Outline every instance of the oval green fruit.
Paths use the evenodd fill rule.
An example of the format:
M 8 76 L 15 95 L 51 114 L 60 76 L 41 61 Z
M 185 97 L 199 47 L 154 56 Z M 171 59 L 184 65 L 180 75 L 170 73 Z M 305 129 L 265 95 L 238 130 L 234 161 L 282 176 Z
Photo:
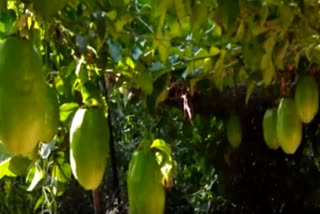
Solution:
M 128 189 L 129 205 L 129 214 L 163 214 L 165 205 L 165 190 L 162 184 L 162 174 L 159 165 L 156 160 L 155 155 L 151 150 L 139 150 L 134 152 L 130 162 L 127 180 Z
M 275 108 L 271 108 L 273 109 L 268 109 L 265 113 L 263 119 L 263 136 L 266 144 L 270 149 L 277 150 L 279 147 L 276 130 L 277 116 L 277 109 Z
M 59 103 L 57 95 L 55 88 L 48 85 L 46 85 L 46 91 L 45 108 L 44 129 L 43 135 L 41 139 L 44 142 L 50 142 L 58 131 L 59 123 L 59 118 L 60 114 L 59 107 Z
M 242 131 L 241 122 L 239 116 L 234 113 L 232 113 L 229 117 L 229 118 L 226 125 L 227 135 L 228 140 L 230 144 L 233 148 L 237 148 L 240 146 L 242 139 Z
M 294 101 L 292 99 L 288 98 L 282 98 L 280 101 L 277 112 L 277 125 L 276 123 L 277 136 L 280 146 L 285 153 L 290 154 L 294 154 L 299 146 L 301 142 L 302 138 L 302 124 L 300 119 L 297 113 Z
M 14 37 L 10 37 L 3 42 L 0 47 L 0 133 L 0 139 L 6 146 L 13 155 L 27 155 L 32 153 L 37 144 L 40 140 L 43 130 L 44 115 L 45 85 L 44 77 L 42 73 L 42 64 L 40 56 L 30 41 L 19 39 Z
M 70 134 L 69 138 L 70 142 L 70 162 L 73 174 L 76 179 L 84 189 L 89 190 L 97 189 L 101 182 L 106 168 L 109 154 L 109 149 L 110 133 L 108 122 L 102 110 L 97 108 L 91 108 L 89 109 L 79 108 L 73 118 L 70 129 Z
M 303 123 L 310 123 L 318 112 L 319 104 L 319 91 L 317 83 L 314 77 L 309 75 L 303 77 L 298 80 L 295 91 L 295 101 L 297 112 L 299 116 Z

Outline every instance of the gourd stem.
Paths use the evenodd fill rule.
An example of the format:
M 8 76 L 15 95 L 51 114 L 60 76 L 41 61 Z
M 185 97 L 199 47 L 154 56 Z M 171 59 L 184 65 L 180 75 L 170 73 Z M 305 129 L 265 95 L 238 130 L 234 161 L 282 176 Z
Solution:
M 148 151 L 149 150 L 152 143 L 152 137 L 151 126 L 150 115 L 147 113 L 145 113 L 144 116 L 144 121 L 143 119 L 144 124 L 142 125 L 146 126 L 144 128 L 144 134 L 143 139 L 140 144 L 139 147 L 141 147 L 144 151 Z
M 97 214 L 102 214 L 101 210 L 100 201 L 100 194 L 98 188 L 94 190 L 92 190 L 93 201 L 94 205 L 94 213 Z

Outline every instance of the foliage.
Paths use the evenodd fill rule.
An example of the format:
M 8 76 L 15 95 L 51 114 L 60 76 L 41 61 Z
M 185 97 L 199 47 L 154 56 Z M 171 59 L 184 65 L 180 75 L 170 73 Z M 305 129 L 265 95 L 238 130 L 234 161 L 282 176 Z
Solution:
M 48 1 L 20 0 L 0 1 L 0 37 L 2 41 L 9 37 L 23 38 L 32 41 L 41 54 L 45 79 L 56 89 L 60 107 L 59 129 L 52 141 L 47 144 L 39 143 L 31 161 L 10 156 L 5 149 L 1 147 L 0 162 L 0 200 L 0 212 L 26 213 L 44 212 L 65 213 L 92 212 L 94 206 L 90 192 L 85 192 L 74 179 L 69 161 L 69 131 L 72 119 L 78 108 L 84 106 L 93 106 L 103 103 L 111 126 L 110 166 L 106 171 L 100 190 L 102 196 L 101 208 L 126 213 L 128 205 L 126 179 L 129 162 L 134 151 L 146 139 L 162 139 L 170 145 L 176 168 L 172 188 L 166 191 L 166 213 L 185 213 L 240 212 L 249 213 L 281 213 L 296 208 L 319 208 L 319 147 L 316 143 L 319 139 L 319 114 L 308 124 L 303 124 L 302 140 L 294 155 L 286 155 L 282 150 L 272 151 L 264 143 L 262 125 L 265 110 L 277 107 L 281 98 L 292 99 L 297 81 L 306 74 L 311 75 L 319 82 L 319 56 L 320 4 L 315 0 L 130 0 L 76 0 L 55 2 L 54 7 L 48 7 Z M 241 145 L 237 148 L 230 147 L 226 131 L 226 124 L 231 112 L 237 112 L 241 129 Z

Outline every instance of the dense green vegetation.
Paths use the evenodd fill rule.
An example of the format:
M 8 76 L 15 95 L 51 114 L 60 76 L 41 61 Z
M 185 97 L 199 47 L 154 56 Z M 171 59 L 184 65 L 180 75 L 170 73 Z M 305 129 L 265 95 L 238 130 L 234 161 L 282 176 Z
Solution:
M 156 209 L 165 213 L 287 213 L 293 210 L 317 210 L 320 206 L 320 187 L 319 104 L 320 4 L 315 0 L 72 0 L 0 0 L 0 158 L 0 213 L 104 213 L 113 211 L 117 213 L 138 213 Z M 100 112 L 85 119 L 84 112 Z M 76 112 L 84 113 L 75 118 Z

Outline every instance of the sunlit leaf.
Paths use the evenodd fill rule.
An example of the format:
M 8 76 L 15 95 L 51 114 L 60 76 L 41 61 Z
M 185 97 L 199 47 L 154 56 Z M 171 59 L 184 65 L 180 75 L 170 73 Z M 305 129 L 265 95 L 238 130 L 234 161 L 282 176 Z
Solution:
M 102 98 L 99 90 L 96 85 L 92 82 L 90 81 L 86 81 L 85 83 L 81 85 L 81 89 L 82 101 L 85 105 L 90 106 L 95 106 L 102 105 Z
M 172 37 L 179 37 L 183 35 L 183 30 L 181 26 L 177 20 L 175 20 L 171 22 L 169 28 L 170 29 L 168 35 L 170 35 Z
M 170 158 L 171 156 L 171 150 L 169 146 L 168 146 L 164 140 L 160 139 L 156 139 L 152 142 L 151 147 L 151 148 L 156 149 L 162 151 Z
M 107 17 L 108 17 L 113 21 L 116 19 L 117 15 L 117 11 L 115 10 L 111 10 L 113 11 L 110 11 L 106 13 Z
M 77 109 L 79 107 L 77 103 L 73 102 L 69 103 L 65 103 L 60 106 L 60 121 L 64 122 L 64 121 L 68 120 L 67 119 L 70 115 L 70 114 L 74 113 Z
M 210 47 L 209 54 L 211 56 L 215 56 L 220 53 L 220 49 L 213 45 Z
M 38 164 L 36 164 L 29 172 L 27 176 L 27 181 L 31 181 L 30 185 L 28 186 L 27 191 L 31 191 L 36 188 L 36 187 L 41 180 L 45 177 L 45 173 L 44 172 Z
M 189 77 L 196 77 L 200 75 L 204 75 L 204 74 L 208 73 L 211 68 L 211 64 L 212 62 L 211 57 L 206 49 L 200 48 L 194 55 L 193 60 L 192 58 L 186 70 L 183 74 L 183 76 L 184 78 Z
M 175 172 L 175 164 L 172 158 L 171 150 L 164 140 L 160 139 L 155 139 L 150 147 L 156 151 L 155 153 L 156 159 L 161 168 L 161 170 L 163 177 L 162 183 L 166 188 L 170 188 L 173 184 L 173 179 L 172 177 Z
M 67 176 L 71 174 L 71 170 L 70 165 L 65 163 L 64 162 L 62 169 L 61 166 L 54 164 L 52 170 L 52 175 L 51 173 L 52 178 L 57 180 L 59 182 L 64 183 L 69 181 L 70 177 L 69 176 Z M 67 171 L 66 169 L 68 169 L 68 173 Z M 69 166 L 70 167 L 67 167 L 65 166 Z M 62 171 L 64 170 L 65 172 Z
M 11 158 L 12 157 L 8 157 L 7 159 L 1 161 L 0 164 L 0 179 L 5 176 L 9 167 L 10 162 Z

